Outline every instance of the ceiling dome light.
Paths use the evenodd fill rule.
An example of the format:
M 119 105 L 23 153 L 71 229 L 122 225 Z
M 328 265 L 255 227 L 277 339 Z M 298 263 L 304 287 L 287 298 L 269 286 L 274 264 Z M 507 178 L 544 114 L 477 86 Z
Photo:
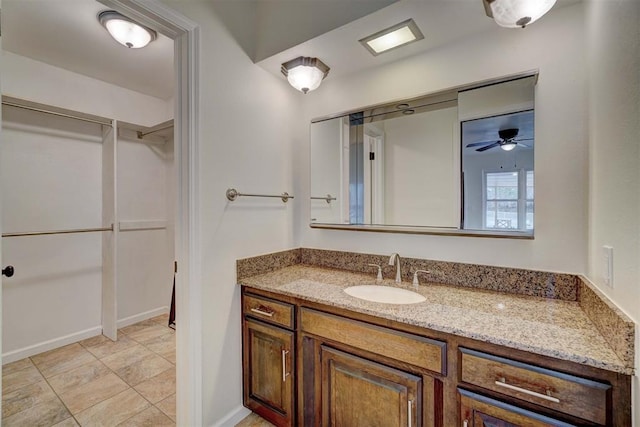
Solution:
M 101 11 L 98 16 L 99 21 L 116 41 L 129 48 L 143 48 L 158 37 L 156 32 L 139 24 L 115 11 Z
M 537 20 L 549 11 L 555 4 L 557 0 L 483 0 L 483 2 L 487 16 L 492 17 L 498 25 L 508 28 L 524 28 Z
M 329 67 L 317 58 L 303 57 L 296 58 L 281 65 L 281 71 L 287 78 L 288 82 L 295 88 L 305 94 L 318 88 L 322 81 L 327 75 L 330 69 Z
M 517 143 L 515 142 L 507 142 L 501 145 L 500 144 L 500 148 L 505 151 L 510 151 L 514 149 L 516 147 Z

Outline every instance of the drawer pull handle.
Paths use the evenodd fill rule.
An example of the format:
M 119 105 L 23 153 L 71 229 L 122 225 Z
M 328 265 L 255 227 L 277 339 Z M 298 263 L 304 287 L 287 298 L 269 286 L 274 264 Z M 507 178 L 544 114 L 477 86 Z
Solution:
M 258 314 L 269 317 L 273 317 L 273 316 L 275 312 L 264 306 L 260 306 L 257 308 L 251 308 L 250 311 L 251 311 Z
M 412 400 L 409 400 L 408 403 L 408 427 L 412 427 L 412 412 L 413 414 L 412 405 Z
M 552 396 L 543 394 L 533 391 L 529 390 L 506 383 L 506 378 L 500 378 L 500 380 L 495 381 L 495 385 L 526 394 L 555 403 L 560 403 L 559 399 Z
M 286 382 L 286 377 L 290 375 L 290 373 L 287 373 L 286 370 L 286 356 L 289 352 L 288 351 L 283 349 L 282 352 L 282 381 L 285 382 Z

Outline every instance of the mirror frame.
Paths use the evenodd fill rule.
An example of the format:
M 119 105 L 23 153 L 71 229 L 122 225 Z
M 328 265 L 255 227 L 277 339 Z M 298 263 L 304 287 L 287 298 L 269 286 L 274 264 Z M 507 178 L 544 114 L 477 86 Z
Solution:
M 417 234 L 470 237 L 501 238 L 534 240 L 535 226 L 532 231 L 504 231 L 452 228 L 420 226 L 379 225 L 359 224 L 342 224 L 315 222 L 308 223 L 311 228 L 324 229 L 407 234 Z M 359 108 L 312 119 L 311 124 L 317 123 L 374 109 L 384 109 L 388 107 L 392 108 L 401 103 L 410 104 L 415 101 L 427 97 L 436 97 L 454 92 L 459 92 L 507 82 L 534 76 L 534 85 L 537 84 L 539 70 L 535 69 L 496 78 L 483 80 L 472 83 L 444 89 L 410 98 L 398 99 L 379 104 Z

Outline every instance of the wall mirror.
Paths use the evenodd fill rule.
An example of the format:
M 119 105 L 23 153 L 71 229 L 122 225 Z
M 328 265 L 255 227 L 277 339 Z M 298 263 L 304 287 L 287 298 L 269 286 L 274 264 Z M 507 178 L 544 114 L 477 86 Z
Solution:
M 529 73 L 464 86 L 428 95 L 371 107 L 312 121 L 310 135 L 310 186 L 311 198 L 310 221 L 312 227 L 374 231 L 532 238 L 534 221 L 534 93 L 537 73 Z

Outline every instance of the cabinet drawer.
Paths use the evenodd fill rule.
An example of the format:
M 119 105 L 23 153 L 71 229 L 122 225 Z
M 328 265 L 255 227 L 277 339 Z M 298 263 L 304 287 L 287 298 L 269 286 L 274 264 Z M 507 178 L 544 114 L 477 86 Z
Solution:
M 464 348 L 460 348 L 461 356 L 461 381 L 536 404 L 600 424 L 606 424 L 607 397 L 611 385 L 601 383 L 543 368 Z
M 458 388 L 460 400 L 460 415 L 463 426 L 473 427 L 478 426 L 500 426 L 504 427 L 511 426 L 544 427 L 575 427 L 575 424 L 571 424 L 555 419 L 515 406 L 509 404 Z
M 445 374 L 446 343 L 353 320 L 309 309 L 302 308 L 302 328 L 305 332 L 390 358 L 411 364 L 441 374 Z
M 271 323 L 283 326 L 290 329 L 294 329 L 294 306 L 290 304 L 281 302 L 260 296 L 245 293 L 243 296 L 243 314 Z

